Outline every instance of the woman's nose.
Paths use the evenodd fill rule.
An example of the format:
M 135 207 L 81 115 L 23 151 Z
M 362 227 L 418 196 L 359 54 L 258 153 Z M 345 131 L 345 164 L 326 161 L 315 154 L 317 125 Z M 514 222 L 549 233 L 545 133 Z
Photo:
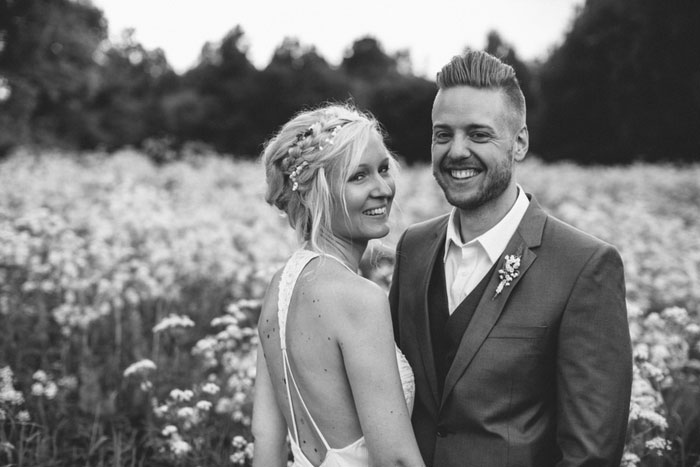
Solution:
M 375 178 L 374 187 L 372 192 L 373 196 L 378 197 L 392 197 L 394 194 L 394 184 L 393 179 L 389 176 L 382 176 L 381 174 L 377 174 L 374 178 Z

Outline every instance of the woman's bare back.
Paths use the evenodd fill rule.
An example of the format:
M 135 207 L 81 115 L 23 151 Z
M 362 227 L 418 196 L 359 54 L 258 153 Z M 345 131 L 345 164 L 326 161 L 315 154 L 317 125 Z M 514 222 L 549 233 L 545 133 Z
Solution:
M 350 289 L 359 294 L 369 285 L 366 280 L 351 272 L 335 260 L 327 258 L 314 258 L 302 271 L 294 287 L 289 307 L 286 329 L 288 355 L 291 368 L 302 397 L 322 433 L 331 447 L 340 448 L 350 445 L 363 435 L 343 361 L 342 348 L 342 333 L 352 331 L 347 329 L 348 322 L 343 315 L 344 304 L 338 302 L 338 288 Z M 278 300 L 281 271 L 274 276 L 263 303 L 259 327 L 260 338 L 278 402 L 290 427 L 292 423 L 284 379 L 278 313 Z M 297 394 L 291 389 L 290 394 L 293 401 L 300 446 L 310 461 L 316 464 L 323 460 L 325 449 L 302 406 Z

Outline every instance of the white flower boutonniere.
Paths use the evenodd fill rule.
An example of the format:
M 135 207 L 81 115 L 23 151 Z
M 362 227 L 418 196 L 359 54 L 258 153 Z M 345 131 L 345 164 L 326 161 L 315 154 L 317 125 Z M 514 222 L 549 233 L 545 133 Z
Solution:
M 519 271 L 521 256 L 517 255 L 506 255 L 504 258 L 505 262 L 503 268 L 498 271 L 500 282 L 497 287 L 494 295 L 494 299 L 502 292 L 505 287 L 509 286 L 514 279 L 519 276 Z

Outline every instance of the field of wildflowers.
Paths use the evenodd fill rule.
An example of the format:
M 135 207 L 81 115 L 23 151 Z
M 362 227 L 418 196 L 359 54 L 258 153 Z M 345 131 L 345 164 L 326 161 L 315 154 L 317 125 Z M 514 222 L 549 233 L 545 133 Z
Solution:
M 297 243 L 284 218 L 263 202 L 264 182 L 261 168 L 255 162 L 235 162 L 210 154 L 157 167 L 141 154 L 125 151 L 109 157 L 98 154 L 19 154 L 0 162 L 0 466 L 166 466 L 249 465 L 255 451 L 249 431 L 255 366 L 256 318 L 266 283 Z M 584 168 L 569 164 L 545 165 L 533 159 L 518 167 L 518 181 L 553 214 L 618 246 L 626 266 L 630 327 L 635 353 L 635 375 L 627 445 L 623 466 L 700 466 L 700 166 L 638 165 L 622 168 Z M 447 211 L 448 207 L 426 166 L 402 169 L 391 235 L 374 245 L 363 272 L 385 287 L 390 279 L 393 246 L 406 225 Z

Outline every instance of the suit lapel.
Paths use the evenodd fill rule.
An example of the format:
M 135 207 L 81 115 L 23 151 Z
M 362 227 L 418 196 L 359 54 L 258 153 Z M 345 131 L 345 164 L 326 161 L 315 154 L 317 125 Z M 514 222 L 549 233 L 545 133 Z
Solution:
M 495 324 L 499 318 L 511 294 L 536 258 L 536 254 L 532 250 L 540 245 L 542 232 L 547 215 L 541 209 L 533 197 L 521 223 L 508 244 L 490 278 L 489 282 L 469 325 L 462 338 L 453 363 L 447 374 L 440 406 L 442 406 L 458 380 L 463 374 Z M 521 257 L 518 276 L 495 297 L 495 292 L 501 280 L 498 271 L 502 269 L 505 255 L 515 255 Z
M 426 248 L 421 251 L 417 252 L 416 263 L 424 274 L 416 284 L 418 288 L 416 298 L 423 301 L 417 312 L 412 314 L 415 330 L 422 360 L 423 367 L 436 408 L 439 402 L 438 386 L 429 320 L 428 301 L 428 291 L 432 272 L 436 261 L 440 261 L 437 255 L 445 241 L 448 216 L 445 216 L 434 229 Z

